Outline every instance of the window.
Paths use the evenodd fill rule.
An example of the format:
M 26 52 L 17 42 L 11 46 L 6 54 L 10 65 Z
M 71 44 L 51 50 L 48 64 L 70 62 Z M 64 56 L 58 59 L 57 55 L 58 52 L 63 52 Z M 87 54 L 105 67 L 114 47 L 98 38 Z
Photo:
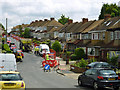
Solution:
M 85 75 L 90 75 L 91 74 L 91 70 L 87 70 L 85 73 Z
M 116 31 L 115 33 L 115 37 L 116 41 L 118 39 L 120 39 L 120 32 L 118 31 Z
M 93 69 L 91 73 L 93 75 L 95 75 L 97 72 L 98 71 Z
M 105 40 L 105 33 L 103 33 L 103 40 Z
M 113 22 L 111 21 L 107 23 L 106 26 L 108 26 Z
M 88 55 L 94 55 L 95 53 L 95 48 L 88 48 Z
M 100 70 L 100 74 L 103 75 L 116 75 L 115 71 L 111 70 Z
M 45 30 L 47 30 L 47 27 L 42 28 Z
M 94 33 L 92 34 L 93 40 L 98 40 L 99 38 L 98 37 L 98 33 Z
M 113 32 L 110 32 L 111 40 L 113 40 L 114 39 L 113 34 Z
M 120 19 L 115 23 L 114 24 L 114 25 L 118 23 L 119 21 L 120 23 Z

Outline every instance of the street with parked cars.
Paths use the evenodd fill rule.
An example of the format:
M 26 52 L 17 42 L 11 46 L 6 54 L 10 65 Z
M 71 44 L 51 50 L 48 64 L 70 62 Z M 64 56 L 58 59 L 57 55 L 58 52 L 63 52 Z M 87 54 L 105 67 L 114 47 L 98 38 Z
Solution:
M 24 89 L 33 88 L 31 89 L 40 88 L 71 88 L 83 90 L 93 90 L 104 89 L 109 90 L 113 89 L 115 90 L 119 90 L 120 82 L 120 78 L 113 69 L 113 67 L 107 63 L 105 62 L 94 62 L 87 65 L 86 70 L 85 72 L 81 73 L 78 77 L 78 79 L 73 79 L 62 75 L 57 73 L 55 69 L 49 68 L 50 69 L 51 69 L 48 73 L 47 68 L 45 72 L 45 65 L 42 63 L 44 62 L 46 63 L 45 59 L 47 60 L 46 55 L 45 57 L 42 51 L 45 49 L 41 50 L 41 55 L 40 52 L 37 56 L 34 52 L 22 52 L 22 51 L 19 47 L 20 43 L 18 40 L 14 39 L 11 37 L 9 37 L 9 45 L 13 51 L 14 54 L 17 62 L 17 72 L 15 69 L 15 72 L 11 71 L 12 72 L 4 72 L 1 74 L 0 75 L 3 77 L 2 80 L 4 84 L 3 88 L 19 88 Z M 51 55 L 51 56 L 53 55 L 54 56 L 53 52 Z M 41 47 L 42 47 L 45 45 L 43 44 Z M 46 46 L 48 49 L 49 50 L 48 46 Z M 18 55 L 19 54 L 21 55 Z

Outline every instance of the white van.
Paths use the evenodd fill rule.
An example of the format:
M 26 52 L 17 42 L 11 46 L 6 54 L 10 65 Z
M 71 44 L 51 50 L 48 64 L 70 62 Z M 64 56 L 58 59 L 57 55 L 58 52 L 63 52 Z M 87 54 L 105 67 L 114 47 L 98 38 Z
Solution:
M 40 44 L 39 48 L 39 52 L 42 57 L 44 53 L 50 53 L 50 49 L 48 45 L 46 44 Z
M 16 59 L 14 54 L 8 54 L 0 53 L 0 71 L 16 71 L 17 69 Z

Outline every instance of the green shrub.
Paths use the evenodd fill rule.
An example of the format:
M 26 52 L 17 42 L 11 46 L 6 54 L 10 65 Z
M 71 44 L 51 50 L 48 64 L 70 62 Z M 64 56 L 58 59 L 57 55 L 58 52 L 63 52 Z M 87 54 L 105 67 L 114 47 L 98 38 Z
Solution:
M 66 52 L 66 56 L 70 57 L 70 56 L 72 52 L 68 51 Z
M 114 66 L 117 66 L 118 64 L 118 56 L 114 57 L 111 57 L 108 61 L 108 63 Z
M 81 68 L 85 68 L 88 64 L 87 60 L 85 60 L 82 58 L 79 63 L 75 63 L 74 66 L 81 67 Z
M 70 57 L 71 60 L 78 60 L 77 56 L 74 54 L 73 53 Z
M 5 51 L 7 52 L 5 53 L 11 53 L 11 51 L 8 45 L 9 44 L 4 44 L 4 46 L 3 46 Z
M 59 41 L 55 41 L 52 45 L 52 50 L 53 48 L 56 52 L 60 52 L 61 50 L 61 43 L 60 45 Z
M 79 58 L 77 59 L 85 58 L 85 53 L 83 49 L 82 48 L 78 48 L 76 49 L 75 50 L 75 55 Z

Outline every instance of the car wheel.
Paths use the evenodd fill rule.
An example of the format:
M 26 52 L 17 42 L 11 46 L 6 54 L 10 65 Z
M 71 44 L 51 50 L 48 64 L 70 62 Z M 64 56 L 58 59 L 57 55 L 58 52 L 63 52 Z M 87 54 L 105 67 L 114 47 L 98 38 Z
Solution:
M 119 90 L 119 87 L 113 87 L 113 90 Z
M 79 86 L 83 86 L 83 84 L 81 80 L 82 79 L 78 79 L 78 84 Z
M 94 82 L 93 85 L 94 90 L 98 90 L 99 88 L 97 82 Z

